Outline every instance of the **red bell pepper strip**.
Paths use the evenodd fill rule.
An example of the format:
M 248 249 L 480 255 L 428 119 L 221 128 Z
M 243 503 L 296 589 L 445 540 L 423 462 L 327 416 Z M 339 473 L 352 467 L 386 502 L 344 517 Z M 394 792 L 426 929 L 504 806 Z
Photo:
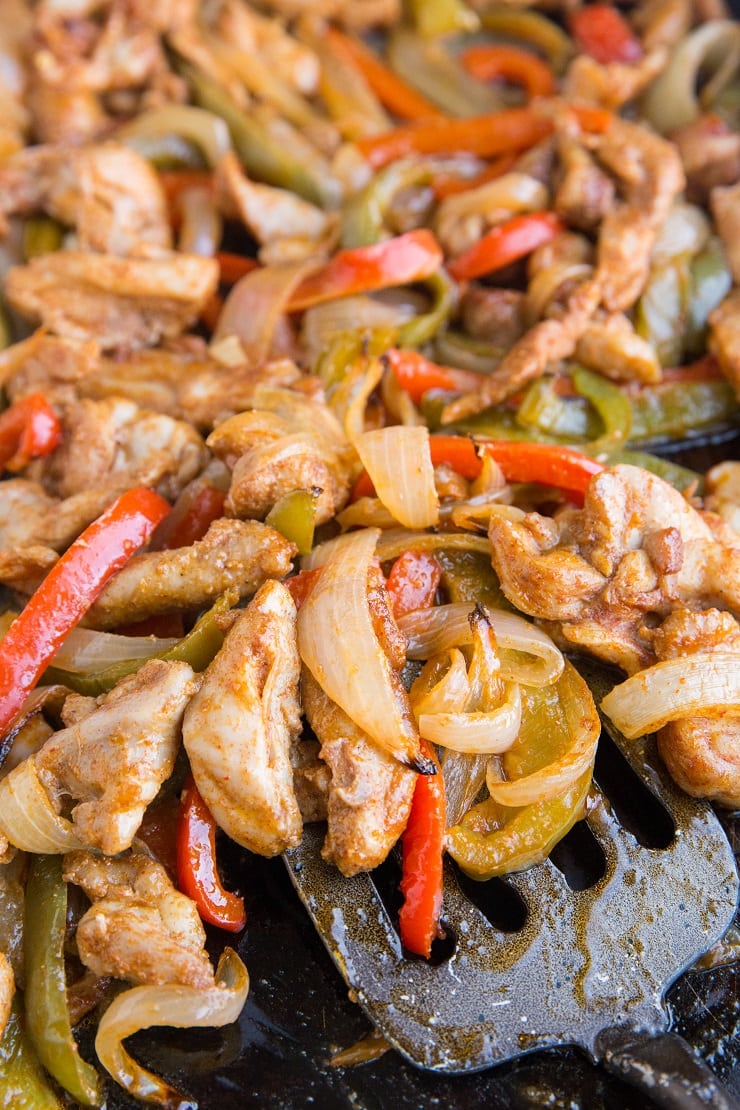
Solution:
M 554 212 L 537 212 L 515 216 L 502 224 L 494 226 L 475 244 L 451 261 L 448 266 L 450 274 L 457 280 L 469 280 L 500 269 L 526 256 L 538 247 L 551 241 L 564 229 L 564 224 Z
M 234 285 L 241 277 L 259 267 L 259 263 L 253 258 L 226 251 L 219 251 L 214 255 L 219 264 L 220 272 L 219 278 L 221 283 L 228 285 Z
M 378 169 L 392 161 L 414 154 L 456 153 L 464 150 L 483 158 L 527 149 L 551 132 L 552 122 L 529 108 L 512 108 L 475 117 L 459 118 L 441 117 L 400 127 L 380 135 L 363 138 L 357 141 L 356 146 L 373 167 Z
M 327 39 L 336 51 L 345 55 L 362 75 L 383 106 L 394 115 L 403 119 L 412 120 L 441 116 L 440 110 L 383 63 L 375 54 L 356 38 L 347 35 L 335 28 L 329 26 L 324 33 Z
M 419 609 L 429 608 L 433 605 L 441 578 L 441 568 L 436 558 L 430 552 L 409 550 L 402 554 L 394 561 L 386 581 L 387 588 L 393 613 L 396 618 Z
M 302 280 L 291 296 L 288 305 L 288 311 L 296 311 L 338 297 L 416 282 L 435 273 L 442 264 L 443 256 L 440 246 L 430 230 L 423 228 L 366 246 L 338 251 L 325 265 Z
M 534 482 L 558 488 L 577 504 L 582 504 L 584 495 L 593 476 L 605 469 L 603 464 L 574 448 L 557 445 L 501 440 L 472 439 L 464 436 L 444 435 L 432 435 L 429 440 L 432 465 L 447 464 L 463 477 L 472 481 L 481 473 L 482 465 L 479 452 L 484 452 L 500 466 L 506 480 L 510 482 Z M 362 496 L 373 496 L 374 488 L 365 471 L 358 479 L 353 489 L 352 497 L 355 501 Z
M 321 573 L 321 568 L 314 568 L 299 572 L 299 573 L 284 580 L 284 584 L 288 589 L 298 610 L 310 594 Z
M 530 99 L 539 96 L 549 96 L 554 95 L 556 84 L 552 68 L 530 51 L 510 45 L 497 43 L 480 45 L 469 48 L 462 54 L 461 60 L 466 70 L 475 78 L 482 81 L 489 81 L 500 79 L 522 86 Z
M 643 47 L 620 12 L 610 4 L 602 3 L 590 3 L 583 6 L 572 13 L 569 19 L 570 30 L 580 51 L 589 55 L 600 64 L 605 65 L 612 62 L 631 63 L 638 61 L 643 57 Z
M 150 540 L 150 550 L 169 550 L 188 546 L 202 539 L 213 522 L 223 516 L 226 493 L 212 485 L 205 479 L 198 479 L 186 486 L 175 502 L 170 513 L 155 530 Z
M 475 372 L 436 364 L 415 351 L 395 348 L 391 348 L 386 352 L 385 357 L 395 375 L 402 390 L 408 394 L 415 403 L 420 403 L 425 393 L 433 388 L 451 392 L 463 393 L 477 389 L 481 381 L 481 375 Z
M 42 393 L 32 393 L 17 401 L 0 415 L 0 471 L 5 468 L 13 472 L 21 471 L 33 458 L 46 457 L 61 443 L 62 433 L 60 420 Z
M 400 888 L 405 900 L 399 912 L 399 923 L 401 942 L 407 950 L 429 959 L 432 943 L 438 935 L 443 893 L 443 857 L 445 837 L 446 813 L 444 782 L 439 763 L 431 746 L 421 739 L 421 753 L 435 763 L 438 772 L 433 775 L 419 775 L 416 781 L 408 823 L 402 837 L 402 874 Z
M 661 382 L 713 381 L 725 377 L 715 356 L 710 354 L 704 356 L 689 364 L 683 366 L 664 368 L 662 372 Z
M 203 921 L 232 932 L 239 932 L 246 924 L 244 899 L 224 889 L 216 865 L 216 823 L 197 789 L 191 774 L 186 781 L 181 794 L 177 839 L 177 874 L 179 890 L 194 901 Z
M 137 487 L 123 494 L 75 540 L 49 572 L 0 642 L 0 736 L 4 733 L 21 708 L 26 697 L 67 635 L 92 605 L 109 579 L 146 542 L 157 523 L 169 512 L 169 504 L 153 490 Z

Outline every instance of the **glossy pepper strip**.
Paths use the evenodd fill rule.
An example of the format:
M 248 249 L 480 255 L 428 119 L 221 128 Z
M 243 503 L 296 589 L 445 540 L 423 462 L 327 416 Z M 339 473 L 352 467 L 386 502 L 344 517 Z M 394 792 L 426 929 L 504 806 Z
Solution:
M 402 874 L 400 888 L 405 900 L 399 912 L 399 929 L 402 943 L 407 950 L 428 959 L 431 954 L 432 941 L 438 936 L 443 894 L 443 857 L 445 841 L 446 812 L 444 782 L 439 763 L 431 745 L 421 739 L 421 753 L 436 765 L 436 774 L 417 776 L 408 823 L 402 837 Z
M 180 494 L 167 517 L 158 525 L 151 537 L 150 550 L 170 550 L 191 545 L 204 537 L 211 523 L 223 516 L 226 493 L 212 485 L 206 478 L 192 481 Z
M 473 279 L 500 269 L 524 257 L 540 246 L 552 241 L 565 228 L 562 222 L 554 212 L 539 212 L 519 215 L 491 228 L 478 242 L 449 263 L 449 272 L 457 281 Z
M 474 372 L 440 365 L 429 360 L 416 351 L 391 348 L 385 353 L 385 359 L 392 369 L 400 386 L 411 398 L 417 404 L 421 402 L 425 393 L 433 388 L 450 392 L 462 393 L 478 389 L 482 376 Z
M 469 439 L 463 436 L 432 435 L 429 440 L 433 465 L 447 464 L 463 477 L 471 481 L 480 475 L 482 464 L 478 453 L 485 452 L 500 466 L 506 480 L 510 482 L 534 482 L 559 488 L 578 504 L 582 504 L 583 497 L 592 477 L 604 469 L 603 464 L 575 449 L 566 446 L 502 440 Z M 367 474 L 363 473 L 356 482 L 353 491 L 353 499 L 372 495 L 374 490 Z
M 433 554 L 429 552 L 408 550 L 395 560 L 387 578 L 386 583 L 393 613 L 396 618 L 418 609 L 429 608 L 433 605 L 442 575 L 442 568 Z
M 347 55 L 362 74 L 381 104 L 394 115 L 407 120 L 412 120 L 440 116 L 439 109 L 385 65 L 376 55 L 361 42 L 335 28 L 329 27 L 326 31 L 327 40 Z
M 169 511 L 169 504 L 153 490 L 137 487 L 123 494 L 77 538 L 52 568 L 0 642 L 0 736 L 4 733 L 43 671 L 69 632 L 79 621 L 95 600 L 111 576 L 127 562 L 149 537 L 155 526 Z
M 14 472 L 20 471 L 34 458 L 44 457 L 51 453 L 61 442 L 62 435 L 61 424 L 54 410 L 41 393 L 32 393 L 17 401 L 0 415 L 0 471 L 4 468 Z
M 102 1083 L 96 1070 L 81 1058 L 72 1031 L 68 1006 L 64 955 L 67 909 L 67 887 L 62 877 L 62 862 L 60 856 L 33 856 L 26 888 L 24 928 L 25 988 L 26 1025 L 31 1040 L 42 1063 L 59 1084 L 79 1103 L 86 1106 L 100 1106 L 103 1100 Z
M 416 282 L 432 275 L 442 265 L 443 255 L 435 236 L 427 229 L 417 229 L 396 237 L 366 246 L 339 251 L 322 267 L 302 280 L 289 299 L 288 311 L 297 311 L 338 297 Z
M 64 1110 L 62 1102 L 55 1092 L 34 1051 L 24 1027 L 17 995 L 0 1042 L 0 1105 L 18 1110 Z
M 202 919 L 208 923 L 232 932 L 239 932 L 247 924 L 243 898 L 224 890 L 216 867 L 216 823 L 202 799 L 191 774 L 186 781 L 181 796 L 177 843 L 177 873 L 179 889 L 194 901 Z
M 551 68 L 533 53 L 525 49 L 504 44 L 486 44 L 469 48 L 462 56 L 462 62 L 466 70 L 478 80 L 487 81 L 502 79 L 523 87 L 529 98 L 554 95 L 555 89 L 555 79 Z
M 600 64 L 605 65 L 613 62 L 632 63 L 642 59 L 643 49 L 639 41 L 620 12 L 610 4 L 593 3 L 585 5 L 572 13 L 569 19 L 569 27 L 580 51 L 588 54 Z

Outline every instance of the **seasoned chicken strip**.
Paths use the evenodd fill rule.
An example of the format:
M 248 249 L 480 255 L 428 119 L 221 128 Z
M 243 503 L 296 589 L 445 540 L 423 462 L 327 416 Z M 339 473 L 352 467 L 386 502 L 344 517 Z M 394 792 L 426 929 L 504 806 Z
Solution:
M 331 770 L 327 801 L 328 830 L 321 855 L 348 876 L 372 869 L 384 860 L 406 826 L 417 773 L 373 744 L 367 735 L 324 692 L 308 670 L 304 667 L 301 680 L 302 699 L 308 720 L 321 743 L 321 756 Z
M 79 722 L 54 734 L 31 758 L 38 777 L 58 813 L 72 801 L 70 817 L 82 842 L 111 855 L 130 847 L 146 808 L 171 774 L 180 741 L 180 729 L 184 709 L 195 688 L 193 671 L 187 663 L 149 660 L 139 672 L 123 680 L 112 691 L 98 699 L 97 709 Z M 24 762 L 0 781 L 0 806 L 14 779 L 24 775 Z M 13 830 L 6 830 L 11 840 Z
M 736 396 L 740 397 L 740 288 L 735 287 L 710 315 L 708 347 L 715 356 L 724 374 L 734 389 Z
M 135 557 L 112 578 L 89 611 L 85 622 L 92 628 L 108 629 L 152 616 L 184 609 L 200 609 L 210 604 L 230 587 L 238 588 L 241 597 L 252 594 L 267 578 L 283 578 L 290 570 L 295 547 L 272 528 L 258 522 L 221 519 L 213 523 L 203 539 L 187 547 L 167 551 L 146 553 Z
M 277 581 L 266 581 L 229 631 L 223 646 L 205 673 L 202 685 L 188 707 L 183 724 L 183 739 L 198 789 L 219 826 L 236 842 L 262 855 L 273 856 L 301 842 L 302 820 L 294 790 L 290 751 L 301 729 L 298 687 L 300 664 L 297 645 L 295 605 L 287 588 Z
M 216 290 L 219 268 L 214 259 L 180 253 L 164 254 L 146 258 L 128 258 L 82 251 L 62 250 L 30 260 L 29 265 L 14 267 L 7 275 L 5 290 L 8 301 L 21 315 L 43 323 L 45 327 L 62 336 L 74 339 L 95 339 L 106 349 L 124 346 L 135 348 L 154 345 L 162 338 L 177 336 L 193 322 Z
M 207 987 L 213 985 L 214 975 L 205 947 L 205 932 L 194 902 L 175 889 L 162 865 L 142 853 L 113 859 L 102 858 L 84 851 L 72 851 L 64 859 L 64 879 L 84 889 L 93 904 L 80 920 L 76 932 L 77 947 L 82 962 L 100 976 L 112 976 L 135 983 L 157 985 L 176 983 L 196 987 Z
M 63 224 L 75 229 L 79 248 L 120 255 L 141 253 L 143 244 L 166 249 L 173 245 L 165 199 L 157 174 L 148 161 L 132 149 L 112 142 L 80 147 L 43 145 L 27 148 L 0 166 L 0 228 L 10 215 L 44 210 Z
M 735 284 L 740 283 L 740 183 L 727 187 L 713 189 L 710 194 L 710 206 L 729 264 Z

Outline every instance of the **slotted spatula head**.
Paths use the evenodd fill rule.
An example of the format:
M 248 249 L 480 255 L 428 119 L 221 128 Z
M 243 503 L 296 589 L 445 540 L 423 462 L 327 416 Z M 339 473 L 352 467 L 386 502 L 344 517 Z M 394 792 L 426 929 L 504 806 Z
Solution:
M 622 824 L 610 799 L 598 788 L 586 820 L 606 860 L 603 876 L 585 890 L 572 890 L 562 872 L 549 860 L 508 880 L 527 905 L 523 926 L 507 933 L 495 926 L 462 889 L 451 864 L 445 869 L 444 922 L 454 943 L 447 959 L 430 963 L 406 956 L 372 874 L 347 879 L 320 858 L 323 828 L 306 827 L 302 844 L 287 854 L 286 861 L 295 886 L 337 967 L 377 1028 L 412 1063 L 431 1070 L 453 1073 L 475 1071 L 539 1048 L 575 1042 L 597 1059 L 604 1054 L 599 1034 L 615 1026 L 658 1033 L 669 1024 L 662 997 L 673 980 L 719 939 L 732 922 L 738 900 L 738 876 L 731 848 L 712 807 L 689 798 L 672 785 L 650 740 L 631 742 L 615 737 L 636 775 L 665 808 L 675 828 L 665 847 L 646 847 Z M 597 700 L 611 687 L 596 668 L 587 676 Z

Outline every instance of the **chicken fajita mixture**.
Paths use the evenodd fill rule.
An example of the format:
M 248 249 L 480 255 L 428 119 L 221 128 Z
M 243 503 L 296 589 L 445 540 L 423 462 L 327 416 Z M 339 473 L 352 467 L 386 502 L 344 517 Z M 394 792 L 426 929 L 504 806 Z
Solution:
M 537 865 L 589 809 L 601 712 L 627 740 L 655 732 L 663 765 L 683 791 L 731 811 L 740 808 L 740 463 L 732 436 L 740 411 L 740 28 L 719 0 L 653 0 L 626 4 L 456 0 L 3 0 L 0 24 L 0 468 L 0 1103 L 19 1107 L 100 1106 L 113 1080 L 140 1100 L 171 1107 L 179 1096 L 123 1047 L 128 1035 L 153 1026 L 222 1026 L 237 1019 L 248 993 L 247 968 L 229 947 L 215 968 L 206 949 L 206 925 L 237 933 L 245 926 L 244 899 L 218 875 L 222 839 L 270 858 L 298 845 L 306 822 L 326 822 L 323 857 L 348 877 L 378 867 L 397 846 L 402 858 L 400 937 L 408 959 L 427 958 L 444 928 L 442 856 L 479 881 Z M 703 475 L 671 462 L 671 446 L 725 436 L 729 458 Z M 614 688 L 598 707 L 576 665 L 581 655 L 614 667 Z M 95 1057 L 82 1058 L 74 1030 L 95 1020 Z

